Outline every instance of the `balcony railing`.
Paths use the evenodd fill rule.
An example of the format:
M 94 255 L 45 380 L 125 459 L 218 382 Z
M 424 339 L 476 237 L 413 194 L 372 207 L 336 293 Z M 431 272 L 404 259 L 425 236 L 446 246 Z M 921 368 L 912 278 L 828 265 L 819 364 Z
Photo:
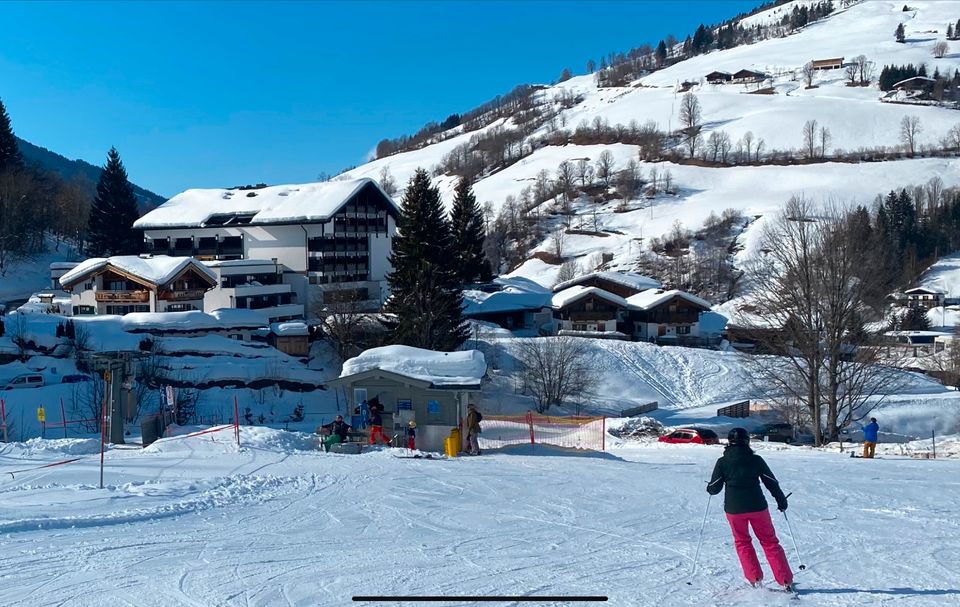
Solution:
M 207 289 L 188 289 L 186 290 L 168 290 L 159 292 L 158 299 L 166 301 L 202 300 Z
M 149 291 L 143 290 L 108 290 L 106 291 L 98 291 L 94 294 L 97 302 L 115 302 L 138 303 L 149 302 Z

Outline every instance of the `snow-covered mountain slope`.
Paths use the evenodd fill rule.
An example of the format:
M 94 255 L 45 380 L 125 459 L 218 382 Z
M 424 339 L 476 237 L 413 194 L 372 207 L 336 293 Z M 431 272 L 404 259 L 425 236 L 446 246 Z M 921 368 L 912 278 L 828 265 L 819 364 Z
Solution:
M 579 101 L 559 114 L 553 126 L 545 125 L 525 139 L 529 143 L 557 125 L 568 130 L 599 119 L 613 126 L 652 121 L 664 132 L 680 129 L 681 82 L 697 82 L 691 89 L 701 103 L 704 139 L 715 131 L 724 131 L 735 144 L 747 131 L 763 142 L 765 152 L 801 149 L 803 124 L 812 119 L 831 133 L 827 156 L 840 149 L 848 153 L 863 149 L 896 149 L 901 145 L 900 122 L 906 115 L 920 118 L 919 146 L 937 146 L 949 129 L 960 122 L 960 112 L 942 107 L 882 102 L 876 78 L 885 64 L 926 64 L 929 73 L 953 74 L 960 66 L 960 52 L 949 52 L 942 58 L 933 58 L 932 45 L 945 39 L 946 26 L 960 19 L 960 1 L 910 1 L 908 12 L 901 1 L 877 0 L 853 4 L 790 35 L 694 57 L 650 74 L 628 86 L 599 88 L 593 75 L 575 77 L 536 93 L 540 99 L 574 98 Z M 669 169 L 679 190 L 678 195 L 633 202 L 644 211 L 612 214 L 616 200 L 596 213 L 601 227 L 623 232 L 618 238 L 580 238 L 567 253 L 578 256 L 601 250 L 616 255 L 612 267 L 630 267 L 645 239 L 665 233 L 677 219 L 687 228 L 697 229 L 710 213 L 733 207 L 751 215 L 769 214 L 792 195 L 869 204 L 878 193 L 940 177 L 948 187 L 960 185 L 960 172 L 954 159 L 943 158 L 862 164 L 828 163 L 800 166 L 706 168 L 656 163 L 659 172 Z M 578 146 L 572 145 L 542 147 L 514 164 L 478 180 L 474 187 L 479 200 L 498 210 L 509 195 L 517 196 L 544 168 L 553 176 L 560 162 L 584 158 L 593 164 L 605 148 L 614 154 L 617 170 L 639 157 L 635 146 L 621 144 Z M 446 140 L 420 149 L 382 158 L 348 171 L 339 178 L 377 177 L 385 167 L 402 188 L 417 167 L 436 170 L 446 154 L 481 131 L 441 134 Z M 870 87 L 847 87 L 843 69 L 816 72 L 812 88 L 806 89 L 800 69 L 811 60 L 845 56 L 847 61 L 862 54 L 873 64 L 874 79 Z M 706 84 L 703 76 L 715 70 L 734 72 L 744 68 L 767 72 L 774 94 L 752 94 L 758 85 Z M 534 259 L 519 272 L 549 285 L 555 275 Z M 749 18 L 751 23 L 776 20 L 797 3 L 789 3 Z M 437 180 L 447 200 L 452 200 L 454 176 L 438 173 Z M 896 43 L 893 33 L 900 22 L 906 27 L 906 43 Z M 654 165 L 641 162 L 639 167 L 645 177 Z M 516 128 L 510 120 L 487 128 Z M 960 51 L 960 41 L 948 43 Z

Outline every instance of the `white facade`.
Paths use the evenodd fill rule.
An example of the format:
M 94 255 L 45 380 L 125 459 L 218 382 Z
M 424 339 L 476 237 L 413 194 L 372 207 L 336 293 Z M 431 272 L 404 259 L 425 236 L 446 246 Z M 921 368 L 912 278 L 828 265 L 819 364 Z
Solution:
M 203 262 L 217 275 L 217 287 L 206 293 L 204 299 L 204 310 L 208 312 L 220 309 L 246 309 L 255 310 L 261 313 L 272 322 L 304 317 L 304 306 L 302 300 L 305 284 L 303 275 L 291 271 L 278 261 L 249 259 L 245 260 Z
M 310 315 L 330 291 L 345 292 L 377 308 L 386 296 L 386 276 L 391 270 L 389 259 L 399 208 L 371 178 L 297 186 L 276 186 L 250 190 L 187 190 L 138 220 L 134 226 L 144 230 L 148 250 L 156 254 L 190 255 L 205 261 L 270 260 L 285 268 L 283 283 L 290 285 L 294 298 L 291 303 L 302 308 L 300 314 Z M 218 305 L 245 295 L 236 292 L 210 295 L 210 305 Z M 260 295 L 276 295 L 279 291 L 271 290 Z

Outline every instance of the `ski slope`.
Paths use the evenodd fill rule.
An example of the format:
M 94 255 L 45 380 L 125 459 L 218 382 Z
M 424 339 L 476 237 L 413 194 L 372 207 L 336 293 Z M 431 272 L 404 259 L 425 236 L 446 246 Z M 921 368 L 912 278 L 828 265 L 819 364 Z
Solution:
M 884 65 L 926 64 L 929 73 L 953 74 L 960 66 L 960 42 L 949 40 L 950 50 L 942 59 L 932 57 L 933 44 L 945 40 L 946 28 L 960 17 L 960 2 L 944 0 L 916 0 L 903 12 L 904 1 L 870 0 L 844 8 L 837 2 L 834 14 L 788 35 L 694 57 L 647 75 L 627 86 L 598 88 L 594 75 L 581 75 L 543 89 L 536 94 L 544 102 L 571 95 L 580 101 L 560 113 L 556 122 L 567 131 L 600 118 L 612 126 L 653 122 L 664 132 L 680 129 L 680 83 L 689 82 L 701 105 L 704 141 L 715 131 L 724 131 L 735 145 L 747 133 L 764 143 L 764 152 L 798 150 L 803 146 L 802 128 L 809 119 L 830 130 L 828 152 L 884 148 L 891 150 L 901 148 L 900 121 L 910 115 L 920 120 L 919 146 L 937 145 L 960 120 L 957 110 L 929 106 L 881 102 L 877 79 Z M 677 220 L 687 229 L 698 230 L 709 215 L 734 207 L 749 216 L 770 216 L 795 194 L 816 201 L 871 205 L 876 195 L 940 177 L 948 188 L 960 185 L 955 159 L 925 159 L 863 164 L 836 163 L 788 166 L 706 168 L 666 163 L 639 163 L 645 179 L 655 167 L 661 176 L 669 169 L 679 190 L 677 195 L 630 201 L 632 212 L 614 213 L 618 200 L 603 205 L 577 204 L 574 222 L 611 231 L 607 238 L 578 235 L 567 246 L 563 256 L 582 259 L 594 253 L 614 253 L 609 268 L 632 268 L 652 237 L 664 235 Z M 617 171 L 639 157 L 635 146 L 612 144 L 608 145 L 543 147 L 512 165 L 479 179 L 474 185 L 478 200 L 497 212 L 509 196 L 517 197 L 545 169 L 553 179 L 560 162 L 586 159 L 593 164 L 604 149 L 613 152 Z M 439 136 L 449 138 L 418 149 L 371 161 L 345 173 L 336 179 L 377 178 L 387 168 L 402 191 L 417 167 L 435 170 L 449 151 L 473 137 L 459 128 Z M 847 87 L 843 70 L 817 71 L 812 88 L 806 89 L 800 69 L 810 60 L 843 57 L 848 62 L 863 54 L 875 69 L 871 87 Z M 742 69 L 760 70 L 769 75 L 773 94 L 751 94 L 758 85 L 707 84 L 703 77 L 716 69 L 732 73 Z M 551 287 L 558 269 L 532 258 L 513 272 Z M 769 23 L 809 0 L 796 0 L 747 18 L 746 24 Z M 452 201 L 455 176 L 440 173 L 434 178 L 448 204 Z M 906 30 L 906 43 L 896 43 L 893 32 L 901 22 Z M 561 218 L 547 219 L 548 234 L 561 230 Z M 527 143 L 547 133 L 551 126 L 546 124 L 526 138 Z M 754 222 L 744 237 L 755 240 L 761 222 Z M 516 128 L 510 118 L 485 128 Z M 539 249 L 548 249 L 549 235 Z
M 605 595 L 616 606 L 784 605 L 787 596 L 745 587 L 718 500 L 712 500 L 704 529 L 700 565 L 694 573 L 693 558 L 707 497 L 703 486 L 722 448 L 633 443 L 614 446 L 607 454 L 574 454 L 547 449 L 489 452 L 478 458 L 429 461 L 396 458 L 388 450 L 353 456 L 318 453 L 308 435 L 244 427 L 239 451 L 230 431 L 186 439 L 165 439 L 144 450 L 113 449 L 106 456 L 106 487 L 99 490 L 95 439 L 7 444 L 0 452 L 0 473 L 89 453 L 82 462 L 3 477 L 0 483 L 0 532 L 3 536 L 0 602 L 11 605 L 54 606 L 109 605 L 164 606 L 348 605 L 353 595 Z M 960 530 L 954 506 L 960 496 L 960 460 L 905 460 L 880 450 L 878 460 L 849 459 L 846 454 L 762 445 L 758 448 L 791 496 L 789 512 L 800 561 L 780 514 L 773 517 L 802 592 L 800 604 L 834 607 L 885 605 L 911 607 L 955 605 L 960 597 Z

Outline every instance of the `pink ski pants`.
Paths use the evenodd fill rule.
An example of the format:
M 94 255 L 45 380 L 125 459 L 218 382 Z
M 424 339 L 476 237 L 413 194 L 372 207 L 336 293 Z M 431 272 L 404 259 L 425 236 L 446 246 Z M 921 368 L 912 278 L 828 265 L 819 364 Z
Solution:
M 784 551 L 780 544 L 775 532 L 768 508 L 761 511 L 747 513 L 726 515 L 732 531 L 735 545 L 745 578 L 750 582 L 758 581 L 763 579 L 763 573 L 749 531 L 750 526 L 758 539 L 777 582 L 782 585 L 792 583 L 793 576 Z

